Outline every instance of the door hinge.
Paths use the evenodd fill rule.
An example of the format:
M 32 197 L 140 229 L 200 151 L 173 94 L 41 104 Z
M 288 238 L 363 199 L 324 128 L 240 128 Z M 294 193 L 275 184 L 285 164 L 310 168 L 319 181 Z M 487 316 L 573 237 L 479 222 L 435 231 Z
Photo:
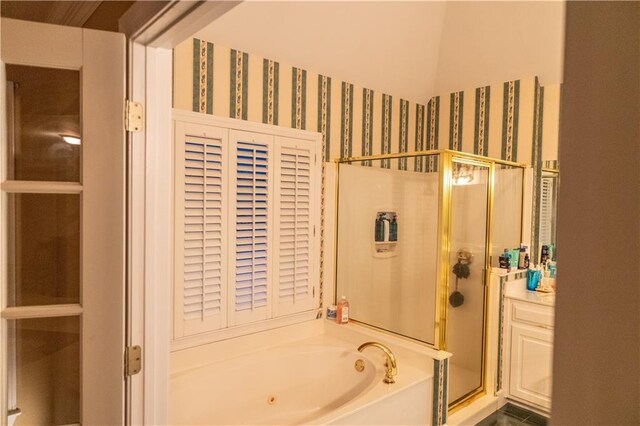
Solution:
M 125 102 L 125 130 L 131 132 L 138 132 L 142 131 L 143 125 L 143 107 L 141 103 L 127 100 Z
M 125 347 L 125 376 L 132 376 L 139 373 L 142 368 L 142 348 L 138 345 L 133 346 Z

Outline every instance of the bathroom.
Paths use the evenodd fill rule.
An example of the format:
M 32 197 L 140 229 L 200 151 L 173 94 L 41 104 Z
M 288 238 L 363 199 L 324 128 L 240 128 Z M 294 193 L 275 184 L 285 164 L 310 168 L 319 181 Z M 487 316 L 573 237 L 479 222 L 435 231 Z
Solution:
M 122 353 L 107 356 L 109 341 L 125 341 L 125 381 L 110 383 L 123 397 L 121 424 L 492 424 L 544 424 L 556 415 L 555 392 L 558 344 L 554 270 L 542 272 L 538 292 L 524 260 L 534 268 L 544 250 L 554 268 L 562 213 L 565 178 L 561 121 L 565 79 L 565 2 L 358 2 L 354 3 L 226 2 L 167 14 L 179 18 L 148 39 L 126 28 L 134 13 L 122 17 L 119 28 L 133 41 L 113 66 L 129 65 L 128 83 L 118 87 L 136 102 L 126 109 L 128 145 L 104 153 L 90 146 L 91 133 L 82 129 L 83 148 L 74 148 L 69 177 L 54 168 L 52 177 L 30 176 L 20 146 L 34 103 L 24 71 L 37 61 L 14 59 L 26 53 L 3 47 L 9 136 L 15 169 L 3 171 L 3 229 L 9 229 L 8 264 L 2 307 L 6 385 L 2 390 L 3 424 L 98 424 L 100 400 L 88 372 L 102 362 L 122 365 Z M 56 246 L 74 280 L 56 282 L 57 292 L 35 302 L 27 298 L 37 289 L 6 286 L 7 279 L 34 283 L 33 268 L 12 265 L 39 261 L 28 241 L 40 242 L 33 233 L 61 233 L 71 239 Z M 81 291 L 92 271 L 89 260 L 109 249 L 126 261 L 117 272 L 128 283 L 120 295 L 104 292 L 109 280 L 95 281 L 96 291 Z M 99 157 L 117 158 L 126 173 L 108 175 L 126 190 L 122 199 L 107 206 L 91 198 L 101 173 L 112 173 Z M 79 217 L 82 221 L 33 227 L 42 195 L 64 194 L 67 203 L 51 203 L 58 217 Z M 100 329 L 92 310 L 112 303 L 122 309 L 104 323 L 102 347 L 85 343 L 86 333 Z M 81 57 L 83 73 L 63 76 L 66 86 L 83 87 L 92 72 L 107 78 L 92 61 L 89 48 Z M 102 105 L 89 106 L 76 92 L 74 116 L 88 127 Z M 109 231 L 124 238 L 119 247 L 86 243 L 105 238 Z M 50 354 L 42 363 L 24 355 L 37 352 L 38 339 Z M 8 34 L 23 31 L 19 23 L 2 20 Z M 560 243 L 559 276 L 570 276 L 563 265 L 565 245 Z M 513 252 L 508 270 L 500 259 L 505 248 Z M 106 217 L 110 208 L 127 214 Z M 55 263 L 44 263 L 54 276 Z

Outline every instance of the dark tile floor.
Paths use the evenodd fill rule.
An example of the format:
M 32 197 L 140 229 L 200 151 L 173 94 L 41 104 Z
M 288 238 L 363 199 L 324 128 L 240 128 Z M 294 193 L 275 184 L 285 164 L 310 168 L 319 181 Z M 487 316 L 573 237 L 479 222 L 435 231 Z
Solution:
M 546 426 L 548 419 L 545 417 L 514 405 L 510 404 L 507 404 L 498 410 L 478 423 L 476 426 L 511 426 L 520 425 L 525 426 L 529 425 L 540 426 Z

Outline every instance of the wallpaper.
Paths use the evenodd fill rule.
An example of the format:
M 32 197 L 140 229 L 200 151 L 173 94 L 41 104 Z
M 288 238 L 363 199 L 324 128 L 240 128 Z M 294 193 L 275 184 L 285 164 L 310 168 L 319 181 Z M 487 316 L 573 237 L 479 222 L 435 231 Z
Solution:
M 173 102 L 174 108 L 318 132 L 322 134 L 323 145 L 322 150 L 325 161 L 346 157 L 405 152 L 444 148 L 533 165 L 535 178 L 539 176 L 543 164 L 557 166 L 557 147 L 560 86 L 549 87 L 551 96 L 545 97 L 545 88 L 540 85 L 537 77 L 529 77 L 432 97 L 424 103 L 402 98 L 371 88 L 361 87 L 333 76 L 324 75 L 207 41 L 193 38 L 174 48 L 174 66 Z M 437 172 L 436 158 L 383 159 L 381 167 L 420 172 Z M 534 245 L 531 253 L 537 253 L 537 209 L 540 198 L 540 188 L 535 184 L 533 190 L 534 215 L 532 229 Z M 324 203 L 323 199 L 321 230 L 321 265 L 324 261 Z M 324 198 L 325 170 L 323 165 L 322 193 Z M 321 271 L 321 297 L 324 278 Z
M 325 161 L 345 157 L 445 148 L 535 165 L 541 158 L 542 135 L 542 131 L 537 128 L 534 136 L 534 122 L 538 113 L 542 118 L 544 107 L 543 90 L 535 76 L 436 96 L 423 103 L 401 98 L 372 88 L 365 88 L 328 76 L 198 39 L 189 39 L 174 50 L 174 108 L 320 132 L 323 136 Z M 436 166 L 426 159 L 384 161 L 382 166 L 417 171 L 434 171 Z M 550 153 L 545 160 L 557 160 L 557 154 Z

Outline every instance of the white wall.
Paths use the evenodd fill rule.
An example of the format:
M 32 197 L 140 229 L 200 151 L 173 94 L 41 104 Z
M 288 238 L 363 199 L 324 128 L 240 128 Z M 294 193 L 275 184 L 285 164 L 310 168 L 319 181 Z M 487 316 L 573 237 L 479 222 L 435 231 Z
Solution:
M 524 77 L 538 75 L 543 86 L 562 83 L 563 44 L 564 34 L 564 1 L 503 1 L 499 2 L 471 1 L 454 1 L 447 4 L 440 44 L 438 65 L 435 83 L 435 94 L 443 94 L 461 90 L 470 87 L 480 87 L 490 82 L 514 80 Z
M 562 99 L 562 122 L 559 158 L 561 165 L 557 233 L 559 250 L 554 345 L 552 413 L 551 425 L 640 425 L 640 190 L 640 126 L 640 2 L 568 2 L 565 72 Z
M 337 267 L 338 299 L 344 294 L 349 299 L 351 316 L 358 320 L 434 344 L 436 286 L 438 200 L 438 185 L 437 172 L 428 174 L 342 164 L 339 173 L 338 262 Z M 397 255 L 385 258 L 374 256 L 374 229 L 376 214 L 380 211 L 395 211 L 398 215 L 398 234 Z
M 397 2 L 389 1 L 287 1 L 283 2 L 265 1 L 250 1 L 241 3 L 199 33 L 195 37 L 267 58 L 354 83 L 359 86 L 377 90 L 417 102 L 426 102 L 433 93 L 439 44 L 446 4 L 438 1 Z

